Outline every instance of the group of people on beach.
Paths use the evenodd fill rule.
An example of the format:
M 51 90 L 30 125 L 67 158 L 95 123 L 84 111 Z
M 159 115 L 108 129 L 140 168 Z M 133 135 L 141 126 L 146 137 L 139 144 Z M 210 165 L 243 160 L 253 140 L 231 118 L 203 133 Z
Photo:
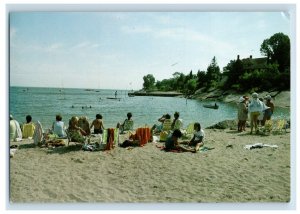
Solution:
M 153 140 L 153 136 L 159 136 L 161 141 L 165 142 L 165 149 L 168 150 L 179 149 L 177 150 L 196 152 L 203 144 L 204 132 L 199 122 L 194 124 L 194 135 L 190 141 L 180 142 L 195 147 L 192 149 L 188 149 L 180 145 L 179 140 L 183 136 L 182 129 L 183 124 L 179 116 L 179 112 L 174 112 L 174 118 L 172 121 L 170 114 L 165 114 L 158 119 L 159 124 L 154 124 L 151 129 L 151 140 Z M 56 115 L 55 121 L 53 123 L 51 129 L 47 131 L 47 134 L 56 136 L 58 138 L 64 138 L 68 137 L 71 141 L 80 142 L 85 142 L 87 136 L 90 136 L 92 127 L 94 131 L 93 134 L 102 134 L 105 128 L 101 114 L 96 114 L 96 117 L 90 125 L 86 116 L 81 117 L 73 116 L 69 121 L 69 125 L 67 129 L 66 128 L 61 115 Z M 19 121 L 14 120 L 12 115 L 10 115 L 10 140 L 15 141 L 20 140 L 23 138 L 34 138 L 35 143 L 40 142 L 44 134 L 45 134 L 39 121 L 33 124 L 31 115 L 26 115 L 26 123 L 20 126 Z M 127 118 L 122 122 L 117 123 L 116 128 L 118 128 L 120 134 L 126 133 L 129 131 L 133 132 L 133 128 L 134 122 L 132 118 L 132 113 L 128 111 Z
M 273 101 L 272 103 L 272 98 L 269 94 L 263 99 L 264 98 L 259 98 L 259 96 L 256 92 L 252 94 L 252 98 L 250 101 L 249 97 L 245 96 L 240 97 L 238 103 L 238 131 L 240 132 L 245 131 L 246 123 L 247 118 L 248 120 L 248 113 L 250 113 L 250 130 L 251 128 L 250 134 L 254 133 L 253 132 L 253 127 L 256 134 L 257 132 L 258 134 L 258 127 L 259 125 L 264 126 L 266 121 L 271 119 L 275 107 Z M 265 103 L 264 101 L 265 98 Z

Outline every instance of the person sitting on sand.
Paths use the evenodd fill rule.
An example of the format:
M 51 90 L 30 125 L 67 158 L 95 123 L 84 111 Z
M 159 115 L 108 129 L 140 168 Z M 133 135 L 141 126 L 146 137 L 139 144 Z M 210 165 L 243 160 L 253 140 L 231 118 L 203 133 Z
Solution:
M 34 133 L 35 127 L 34 122 L 33 124 L 31 115 L 27 115 L 26 118 L 27 123 L 23 125 L 22 130 L 22 134 L 23 138 L 30 138 L 28 137 L 32 138 Z
M 168 114 L 165 114 L 161 116 L 158 120 L 161 124 L 157 125 L 158 124 L 154 124 L 151 129 L 151 133 L 154 133 L 152 132 L 156 133 L 160 133 L 162 129 L 163 123 L 166 118 L 166 115 Z
M 188 145 L 193 146 L 195 147 L 195 149 L 191 151 L 193 152 L 197 152 L 198 151 L 200 147 L 204 145 L 203 141 L 204 137 L 205 136 L 204 131 L 201 127 L 200 123 L 195 123 L 194 126 L 194 130 L 195 132 L 193 137 L 190 141 L 189 143 L 188 141 Z
M 90 135 L 90 128 L 89 123 L 86 116 L 82 116 L 84 117 L 80 117 L 78 121 L 78 126 L 84 130 L 86 134 L 84 135 Z
M 200 123 L 194 123 L 194 134 L 192 139 L 188 142 L 180 142 L 183 144 L 188 144 L 188 146 L 191 146 L 195 148 L 191 149 L 187 148 L 180 146 L 179 146 L 182 151 L 189 152 L 198 152 L 200 147 L 204 145 L 203 139 L 204 139 L 205 134 L 203 129 L 201 129 L 201 127 Z
M 174 119 L 171 125 L 171 129 L 173 130 L 178 129 L 180 130 L 182 127 L 182 121 L 183 120 L 179 119 L 179 112 L 175 112 L 174 115 Z
M 18 141 L 22 140 L 22 132 L 19 124 L 17 120 L 14 119 L 12 115 L 10 115 L 10 141 Z
M 94 125 L 94 134 L 102 134 L 104 129 L 104 127 L 102 119 L 102 115 L 100 114 L 96 114 L 96 118 L 92 123 L 90 127 L 91 130 Z
M 171 130 L 172 122 L 170 114 L 166 114 L 164 115 L 160 118 L 157 120 L 162 123 L 159 125 L 154 124 L 152 128 L 151 129 L 151 133 L 158 134 L 162 132 L 163 131 L 167 131 Z
M 167 137 L 165 144 L 165 148 L 167 151 L 170 150 L 176 150 L 181 149 L 181 146 L 180 148 L 179 143 L 178 141 L 180 137 L 181 139 L 182 134 L 180 130 L 179 129 L 175 129 L 172 134 Z
M 85 142 L 85 138 L 83 137 L 87 134 L 86 133 L 82 128 L 81 129 L 78 125 L 79 118 L 75 116 L 74 116 L 69 120 L 69 124 L 68 131 L 71 141 L 78 142 Z
M 62 116 L 58 114 L 57 116 L 56 114 L 56 121 L 54 122 L 53 123 L 52 127 L 53 133 L 59 136 L 60 137 L 64 137 L 66 136 L 64 122 L 62 120 Z
M 132 119 L 132 114 L 133 113 L 129 112 L 127 114 L 127 120 L 126 118 L 122 124 L 118 123 L 117 125 L 117 129 L 118 128 L 120 129 L 120 133 L 124 133 L 124 131 L 134 130 L 133 129 L 133 125 L 134 121 Z

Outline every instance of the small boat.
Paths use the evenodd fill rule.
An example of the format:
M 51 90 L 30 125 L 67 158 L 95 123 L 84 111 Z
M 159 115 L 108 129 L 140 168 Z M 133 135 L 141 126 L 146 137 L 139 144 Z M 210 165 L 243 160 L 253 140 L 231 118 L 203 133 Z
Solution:
M 111 97 L 110 97 L 105 97 L 108 99 L 119 100 L 120 102 L 121 98 Z
M 218 109 L 219 107 L 216 103 L 213 105 L 203 105 L 203 107 L 208 108 L 214 109 Z

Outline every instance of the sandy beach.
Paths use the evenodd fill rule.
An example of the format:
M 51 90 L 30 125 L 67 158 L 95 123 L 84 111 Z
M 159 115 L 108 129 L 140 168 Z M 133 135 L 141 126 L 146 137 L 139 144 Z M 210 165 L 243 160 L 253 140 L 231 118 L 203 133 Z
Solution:
M 10 145 L 19 145 L 14 156 L 10 158 L 10 203 L 28 203 L 95 202 L 200 202 L 290 202 L 290 132 L 277 135 L 273 134 L 269 136 L 251 135 L 247 132 L 239 133 L 235 130 L 205 129 L 206 136 L 205 141 L 205 146 L 215 149 L 194 153 L 186 152 L 180 153 L 166 152 L 158 148 L 164 143 L 156 142 L 151 142 L 142 147 L 137 147 L 130 149 L 118 147 L 110 151 L 83 151 L 80 146 L 71 144 L 67 147 L 45 148 L 35 147 L 32 140 L 24 140 L 20 142 L 11 142 Z M 279 148 L 264 147 L 250 150 L 243 147 L 246 145 L 256 143 L 276 145 Z

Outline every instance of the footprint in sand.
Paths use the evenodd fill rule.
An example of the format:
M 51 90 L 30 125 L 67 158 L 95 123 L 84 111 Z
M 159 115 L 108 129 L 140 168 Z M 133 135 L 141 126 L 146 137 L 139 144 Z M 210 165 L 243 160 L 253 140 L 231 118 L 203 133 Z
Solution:
M 84 162 L 80 159 L 78 158 L 72 161 L 74 161 L 74 162 L 78 163 L 82 163 Z

